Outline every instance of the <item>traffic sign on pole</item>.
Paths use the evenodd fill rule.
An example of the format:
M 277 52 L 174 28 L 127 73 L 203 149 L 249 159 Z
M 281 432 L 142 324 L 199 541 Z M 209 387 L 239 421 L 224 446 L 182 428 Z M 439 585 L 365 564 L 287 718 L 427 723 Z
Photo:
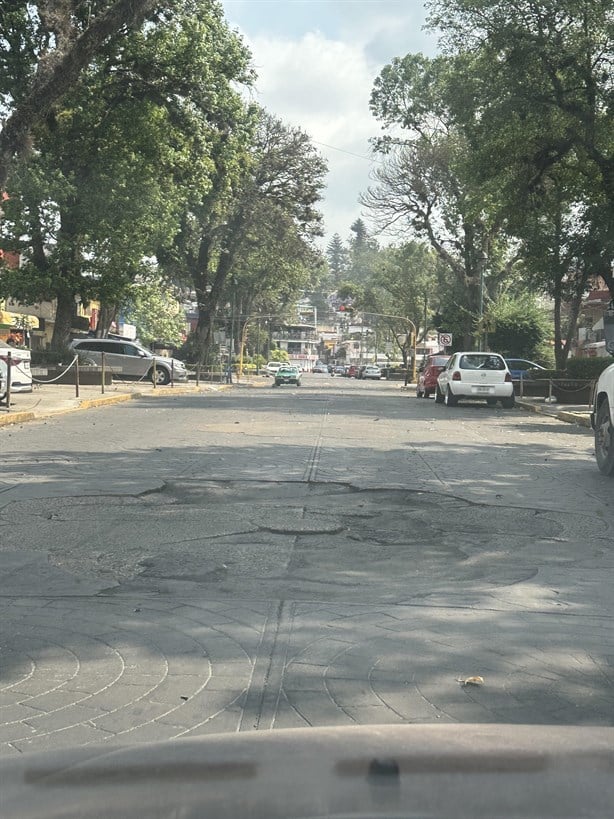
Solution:
M 451 333 L 438 333 L 438 342 L 441 347 L 447 347 L 451 345 L 453 337 Z

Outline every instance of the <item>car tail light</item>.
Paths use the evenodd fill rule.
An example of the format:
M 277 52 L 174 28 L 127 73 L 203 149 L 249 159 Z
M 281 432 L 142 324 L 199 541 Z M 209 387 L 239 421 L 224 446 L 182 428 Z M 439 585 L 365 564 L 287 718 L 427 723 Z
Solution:
M 460 371 L 457 370 L 453 372 L 452 380 L 455 381 L 460 381 L 461 379 L 461 375 Z
M 508 383 L 513 381 L 512 377 L 510 372 L 508 371 L 505 376 L 505 382 Z

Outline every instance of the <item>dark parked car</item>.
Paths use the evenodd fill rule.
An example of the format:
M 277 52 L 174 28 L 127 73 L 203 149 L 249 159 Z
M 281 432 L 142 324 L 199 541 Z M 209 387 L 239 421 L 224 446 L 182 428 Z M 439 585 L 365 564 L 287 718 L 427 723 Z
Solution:
M 544 367 L 534 362 L 528 360 L 517 358 L 505 358 L 506 363 L 514 381 L 531 377 L 528 371 L 535 369 L 544 370 Z

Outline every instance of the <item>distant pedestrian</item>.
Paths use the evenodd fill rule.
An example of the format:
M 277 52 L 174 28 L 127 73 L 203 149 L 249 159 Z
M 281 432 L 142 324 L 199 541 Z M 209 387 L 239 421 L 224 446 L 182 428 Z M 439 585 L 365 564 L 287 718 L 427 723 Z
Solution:
M 231 384 L 233 383 L 232 378 L 232 366 L 230 363 L 226 366 L 225 371 L 225 376 L 226 384 Z

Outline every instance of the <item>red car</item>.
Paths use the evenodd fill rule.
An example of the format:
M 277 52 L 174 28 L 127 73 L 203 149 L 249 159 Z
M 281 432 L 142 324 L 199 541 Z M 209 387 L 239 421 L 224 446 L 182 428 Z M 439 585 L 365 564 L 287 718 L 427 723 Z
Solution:
M 435 393 L 437 385 L 437 379 L 439 375 L 444 369 L 449 359 L 449 355 L 439 354 L 427 356 L 420 370 L 416 388 L 416 396 L 419 398 L 427 398 Z
M 357 377 L 358 371 L 358 367 L 355 365 L 351 365 L 347 368 L 346 372 L 346 376 L 349 377 Z

